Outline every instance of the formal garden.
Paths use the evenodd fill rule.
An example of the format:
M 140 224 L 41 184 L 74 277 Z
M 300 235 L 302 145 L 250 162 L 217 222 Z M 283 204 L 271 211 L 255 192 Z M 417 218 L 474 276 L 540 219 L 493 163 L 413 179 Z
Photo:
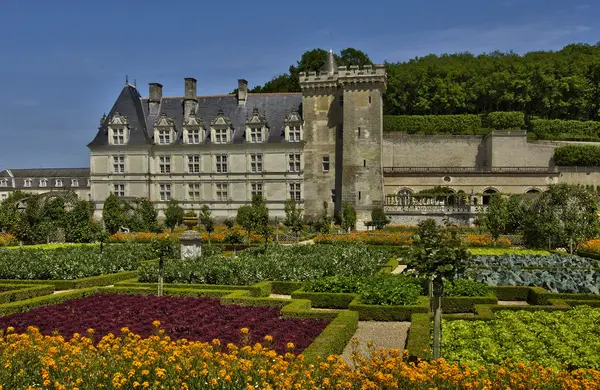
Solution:
M 556 186 L 534 199 L 495 196 L 475 228 L 445 225 L 427 219 L 417 226 L 391 226 L 382 210 L 373 210 L 370 232 L 354 232 L 355 214 L 348 204 L 335 222 L 326 208 L 316 221 L 303 222 L 301 206 L 288 201 L 285 221 L 271 221 L 264 202 L 257 198 L 232 220 L 216 222 L 207 208 L 187 214 L 174 202 L 162 226 L 145 200 L 128 205 L 114 198 L 115 208 L 105 210 L 104 227 L 91 219 L 90 208 L 81 201 L 35 201 L 20 210 L 17 202 L 0 204 L 0 246 L 0 385 L 5 389 L 177 388 L 256 389 L 370 388 L 443 389 L 594 389 L 600 387 L 600 239 L 597 200 L 585 187 Z M 392 341 L 397 348 L 376 349 L 377 341 L 363 338 L 358 329 L 366 324 L 406 324 L 410 327 L 404 338 Z M 187 229 L 196 229 L 203 239 L 202 256 L 182 260 L 178 240 Z M 50 236 L 65 238 L 66 243 L 47 243 Z M 368 354 L 359 352 L 361 343 L 367 344 Z

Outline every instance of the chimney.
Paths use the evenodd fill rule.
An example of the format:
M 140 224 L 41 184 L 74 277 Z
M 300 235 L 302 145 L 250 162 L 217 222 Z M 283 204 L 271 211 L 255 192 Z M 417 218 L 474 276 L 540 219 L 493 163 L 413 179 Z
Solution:
M 237 95 L 238 105 L 245 105 L 246 103 L 248 92 L 248 84 L 247 80 L 243 79 L 238 79 L 238 90 Z
M 194 78 L 185 78 L 185 86 L 184 109 L 184 118 L 187 119 L 191 112 L 196 112 L 197 106 L 197 80 Z
M 158 115 L 159 107 L 161 101 L 162 95 L 162 85 L 159 83 L 149 83 L 149 111 L 150 115 Z

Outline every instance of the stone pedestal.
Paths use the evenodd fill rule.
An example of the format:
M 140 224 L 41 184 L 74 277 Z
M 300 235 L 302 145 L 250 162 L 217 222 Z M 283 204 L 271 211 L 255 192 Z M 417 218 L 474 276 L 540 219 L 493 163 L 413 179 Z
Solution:
M 200 257 L 201 256 L 202 240 L 201 235 L 197 232 L 193 230 L 187 230 L 179 237 L 180 246 L 181 260 L 183 260 Z

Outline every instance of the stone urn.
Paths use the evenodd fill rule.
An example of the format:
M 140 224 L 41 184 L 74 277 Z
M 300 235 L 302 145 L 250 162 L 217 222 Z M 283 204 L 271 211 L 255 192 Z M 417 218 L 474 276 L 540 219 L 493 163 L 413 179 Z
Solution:
M 187 226 L 188 230 L 193 230 L 194 227 L 198 225 L 198 220 L 196 215 L 193 211 L 189 211 L 184 215 L 183 219 L 183 223 Z

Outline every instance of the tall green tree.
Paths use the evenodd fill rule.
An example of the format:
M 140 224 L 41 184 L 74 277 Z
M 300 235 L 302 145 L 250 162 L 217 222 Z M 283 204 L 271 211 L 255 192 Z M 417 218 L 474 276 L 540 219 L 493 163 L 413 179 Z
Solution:
M 459 275 L 464 273 L 470 261 L 470 254 L 466 249 L 461 247 L 461 241 L 457 236 L 457 232 L 436 224 L 435 220 L 428 219 L 419 223 L 417 232 L 414 237 L 413 245 L 410 250 L 409 255 L 410 260 L 407 269 L 414 270 L 417 274 L 430 280 L 431 286 L 432 306 L 434 313 L 433 358 L 436 359 L 442 356 L 441 334 L 442 330 L 442 298 L 445 280 L 451 281 Z
M 94 206 L 91 202 L 83 200 L 77 200 L 74 204 L 72 209 L 67 212 L 65 219 L 65 237 L 67 242 L 85 243 L 94 241 L 99 236 L 99 232 L 103 229 L 100 224 L 93 220 L 93 214 Z
M 356 225 L 356 212 L 353 206 L 348 203 L 349 202 L 342 202 L 341 219 L 341 227 L 344 232 L 348 232 L 355 229 Z
M 147 198 L 141 198 L 136 200 L 136 206 L 133 212 L 132 220 L 129 224 L 130 226 L 132 221 L 136 226 L 134 230 L 138 231 L 155 232 L 160 232 L 160 227 L 157 220 L 158 213 L 153 204 L 151 200 Z
M 286 201 L 284 208 L 286 216 L 284 223 L 296 236 L 296 240 L 298 240 L 300 232 L 302 231 L 303 225 L 303 221 L 302 214 L 303 210 L 298 206 L 294 198 L 291 198 Z
M 376 207 L 372 210 L 371 215 L 371 222 L 374 227 L 379 230 L 383 229 L 386 225 L 388 225 L 391 221 L 387 216 L 384 211 L 385 210 L 381 207 Z
M 103 211 L 102 216 L 104 223 L 106 229 L 109 234 L 114 234 L 118 232 L 121 227 L 125 225 L 127 219 L 123 208 L 122 201 L 118 197 L 111 193 L 107 198 L 104 203 Z
M 250 236 L 254 225 L 253 222 L 253 212 L 252 207 L 248 205 L 245 205 L 238 208 L 236 219 L 237 224 L 241 226 L 246 230 L 247 234 L 247 242 L 249 246 L 251 242 Z
M 570 248 L 571 254 L 578 243 L 597 236 L 600 231 L 600 224 L 598 216 L 598 202 L 595 194 L 584 187 L 563 184 L 550 185 L 548 190 L 540 195 L 529 209 L 524 222 L 524 238 L 529 246 L 539 248 L 544 247 L 555 248 L 559 247 Z
M 209 245 L 210 245 L 211 237 L 212 232 L 215 230 L 215 223 L 214 219 L 211 214 L 212 214 L 208 206 L 207 205 L 203 205 L 200 210 L 199 217 L 199 221 L 204 227 L 207 232 Z
M 493 194 L 490 198 L 486 214 L 485 212 L 481 218 L 483 228 L 489 232 L 494 240 L 498 240 L 499 238 L 506 230 L 509 217 L 506 198 L 499 194 Z
M 170 229 L 171 231 L 176 227 L 183 223 L 184 210 L 179 204 L 179 202 L 175 199 L 170 199 L 167 204 L 167 207 L 164 212 L 165 216 L 165 220 L 164 222 L 166 227 Z
M 256 195 L 252 197 L 251 214 L 251 218 L 253 229 L 256 233 L 263 235 L 265 242 L 265 246 L 267 246 L 269 237 L 272 232 L 272 228 L 269 224 L 269 212 L 264 199 L 260 195 Z

